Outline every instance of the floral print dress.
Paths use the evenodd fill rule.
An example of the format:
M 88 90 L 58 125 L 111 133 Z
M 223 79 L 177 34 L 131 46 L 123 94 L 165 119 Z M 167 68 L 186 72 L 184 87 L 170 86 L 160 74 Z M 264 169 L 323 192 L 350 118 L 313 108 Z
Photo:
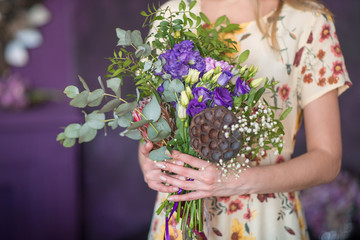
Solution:
M 301 122 L 303 108 L 308 104 L 328 92 L 334 89 L 338 90 L 339 95 L 351 85 L 344 62 L 333 22 L 330 17 L 314 12 L 297 10 L 285 4 L 277 21 L 277 35 L 280 51 L 273 51 L 254 21 L 241 25 L 242 29 L 229 37 L 238 41 L 238 47 L 242 50 L 249 49 L 251 53 L 246 63 L 248 66 L 252 64 L 260 67 L 257 76 L 264 76 L 278 83 L 275 88 L 277 95 L 267 94 L 267 101 L 282 109 L 292 106 L 293 110 L 284 121 L 285 132 L 283 152 L 278 156 L 272 151 L 267 151 L 265 158 L 252 160 L 252 168 L 261 165 L 280 164 L 291 159 L 294 148 L 295 138 Z M 213 240 L 229 239 L 234 240 L 264 240 L 268 239 L 277 240 L 308 239 L 307 228 L 298 192 L 282 192 L 266 194 L 256 194 L 226 197 L 212 197 L 204 199 L 206 213 L 204 219 L 205 233 L 208 239 Z M 165 224 L 165 216 L 154 213 L 148 239 L 163 239 Z M 176 213 L 169 223 L 171 239 L 183 239 L 179 224 L 175 220 Z M 180 0 L 171 0 L 164 5 L 177 10 Z M 155 206 L 156 210 L 161 202 L 166 198 L 167 194 L 159 193 Z M 193 11 L 199 12 L 201 4 L 199 0 Z M 268 21 L 270 14 L 261 20 Z

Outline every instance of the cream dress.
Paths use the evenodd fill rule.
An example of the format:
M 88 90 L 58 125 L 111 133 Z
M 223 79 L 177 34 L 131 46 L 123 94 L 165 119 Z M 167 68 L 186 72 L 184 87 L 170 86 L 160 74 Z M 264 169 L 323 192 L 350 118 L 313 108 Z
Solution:
M 274 87 L 278 94 L 273 97 L 270 93 L 266 97 L 269 103 L 284 109 L 291 106 L 293 110 L 283 123 L 285 128 L 284 147 L 282 154 L 277 156 L 272 151 L 268 151 L 266 157 L 262 159 L 257 159 L 252 162 L 253 167 L 260 165 L 278 164 L 290 160 L 294 149 L 295 138 L 301 122 L 303 108 L 311 102 L 331 90 L 338 89 L 339 95 L 351 85 L 344 62 L 333 22 L 330 17 L 317 13 L 297 10 L 285 4 L 277 23 L 277 35 L 280 51 L 274 53 L 266 40 L 258 29 L 255 20 L 241 25 L 241 30 L 229 36 L 238 42 L 238 49 L 245 50 L 250 49 L 250 58 L 245 62 L 248 66 L 252 64 L 260 67 L 257 76 L 267 77 L 271 80 L 280 82 Z M 212 197 L 204 199 L 208 214 L 204 232 L 209 240 L 225 239 L 238 240 L 242 239 L 251 240 L 279 240 L 308 239 L 307 227 L 298 192 L 281 192 L 268 194 L 259 194 L 225 197 Z M 164 235 L 165 221 L 164 214 L 159 216 L 154 213 L 148 239 L 162 240 Z M 169 223 L 171 239 L 182 239 L 182 234 L 173 216 Z M 172 0 L 162 6 L 177 10 L 180 0 Z M 165 199 L 167 194 L 158 193 L 155 209 L 157 209 L 161 201 Z M 199 1 L 192 12 L 199 13 L 201 5 Z M 267 15 L 261 20 L 265 21 L 269 20 Z

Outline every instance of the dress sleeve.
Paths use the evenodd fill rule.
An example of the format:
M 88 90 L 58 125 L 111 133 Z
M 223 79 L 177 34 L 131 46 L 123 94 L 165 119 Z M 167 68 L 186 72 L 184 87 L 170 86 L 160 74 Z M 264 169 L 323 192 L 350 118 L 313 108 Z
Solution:
M 320 14 L 314 13 L 314 16 L 309 27 L 310 28 L 303 39 L 303 43 L 298 44 L 300 47 L 296 54 L 294 64 L 298 69 L 298 75 L 297 79 L 298 83 L 298 96 L 300 108 L 304 108 L 309 103 L 330 91 L 337 88 L 339 95 L 352 85 L 348 75 L 342 53 L 336 33 L 334 24 L 330 17 Z

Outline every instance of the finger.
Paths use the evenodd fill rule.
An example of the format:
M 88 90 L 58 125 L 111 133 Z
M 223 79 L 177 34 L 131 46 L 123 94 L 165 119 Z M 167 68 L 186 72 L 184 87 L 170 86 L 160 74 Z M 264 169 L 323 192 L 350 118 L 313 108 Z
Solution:
M 168 199 L 170 201 L 178 202 L 183 201 L 188 201 L 200 199 L 212 196 L 209 193 L 205 191 L 195 191 L 186 194 L 176 195 L 169 196 Z
M 172 193 L 180 191 L 178 187 L 170 186 L 165 185 L 159 182 L 151 181 L 149 181 L 148 186 L 152 189 L 159 192 L 168 193 Z
M 160 180 L 165 183 L 185 190 L 206 190 L 208 189 L 207 186 L 196 180 L 188 180 L 186 181 L 171 177 L 172 176 L 163 176 L 163 175 L 159 177 Z
M 187 154 L 182 153 L 174 150 L 170 156 L 171 157 L 176 160 L 179 160 L 184 162 L 188 164 L 193 167 L 198 168 L 200 169 L 204 167 L 205 168 L 210 165 L 211 165 L 211 163 L 205 160 L 200 159 Z
M 187 177 L 193 179 L 200 179 L 202 176 L 202 174 L 200 174 L 200 171 L 192 169 L 192 168 L 181 166 L 167 162 L 159 162 L 155 164 L 159 168 L 166 171 L 174 173 L 178 175 Z
M 153 144 L 150 142 L 148 142 L 146 143 L 140 147 L 140 150 L 141 154 L 142 154 L 147 157 L 149 153 L 153 147 Z

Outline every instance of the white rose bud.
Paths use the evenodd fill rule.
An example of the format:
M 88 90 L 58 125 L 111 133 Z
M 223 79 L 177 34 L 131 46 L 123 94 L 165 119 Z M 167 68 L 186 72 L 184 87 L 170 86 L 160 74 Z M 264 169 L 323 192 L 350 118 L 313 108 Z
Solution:
M 246 64 L 245 66 L 244 66 L 240 69 L 239 73 L 242 75 L 245 73 L 247 66 Z
M 178 116 L 181 121 L 185 121 L 187 117 L 186 109 L 182 104 L 178 104 L 177 114 Z
M 210 78 L 211 80 L 211 78 L 214 73 L 214 69 L 212 69 L 210 70 L 203 75 L 202 80 L 204 81 L 208 81 Z
M 189 97 L 187 95 L 185 90 L 181 92 L 180 101 L 181 105 L 185 107 L 187 107 L 187 106 L 189 103 Z
M 192 92 L 191 88 L 188 86 L 186 86 L 185 90 L 187 95 L 190 100 L 194 98 Z
M 199 78 L 200 72 L 198 70 L 190 68 L 189 71 L 188 75 L 185 78 L 185 82 L 188 84 L 193 84 L 197 82 Z
M 259 78 L 257 78 L 251 81 L 250 85 L 251 86 L 249 87 L 256 88 L 262 83 L 264 79 L 261 77 Z

